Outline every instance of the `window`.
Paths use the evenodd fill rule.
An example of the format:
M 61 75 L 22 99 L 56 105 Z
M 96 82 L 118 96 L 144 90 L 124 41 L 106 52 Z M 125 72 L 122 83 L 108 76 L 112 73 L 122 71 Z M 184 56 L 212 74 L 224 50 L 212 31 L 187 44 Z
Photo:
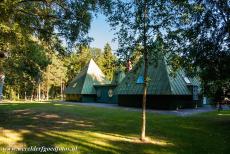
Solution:
M 187 83 L 185 84 L 191 84 L 191 81 L 187 78 L 189 77 L 184 77 L 186 76 L 183 77 L 185 82 Z
M 144 82 L 144 77 L 143 76 L 139 76 L 136 82 L 138 84 L 143 84 Z

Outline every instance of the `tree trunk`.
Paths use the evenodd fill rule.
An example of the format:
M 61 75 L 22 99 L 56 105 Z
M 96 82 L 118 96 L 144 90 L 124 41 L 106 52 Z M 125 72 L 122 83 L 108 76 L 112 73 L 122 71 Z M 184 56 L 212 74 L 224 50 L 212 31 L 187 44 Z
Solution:
M 26 102 L 27 100 L 27 94 L 25 90 L 24 94 L 24 98 Z
M 33 92 L 32 92 L 30 101 L 32 102 L 33 100 Z
M 142 107 L 142 123 L 141 136 L 141 140 L 144 141 L 145 141 L 146 124 L 146 108 L 147 92 L 147 78 L 148 66 L 148 62 L 147 58 L 144 62 L 144 85 L 143 90 L 144 88 L 143 92 L 144 90 L 143 94 Z
M 2 83 L 4 82 L 0 83 L 0 101 L 2 101 L 3 95 L 3 89 L 4 83 Z
M 39 82 L 38 89 L 38 101 L 41 101 L 41 89 L 40 84 Z
M 144 50 L 143 48 L 144 60 L 144 81 L 143 92 L 142 109 L 142 123 L 141 136 L 141 140 L 144 141 L 145 141 L 146 131 L 146 107 L 147 91 L 147 83 L 148 67 L 148 57 L 147 40 L 147 1 L 145 0 L 144 13 L 144 19 L 143 36 L 143 44 Z
M 20 95 L 18 91 L 17 98 L 19 101 L 20 99 Z
M 62 77 L 61 79 L 61 90 L 60 88 L 61 92 L 60 90 L 61 94 L 61 100 L 63 100 L 63 90 Z
M 47 86 L 46 99 L 48 102 L 49 98 L 49 75 L 50 67 L 48 65 L 47 78 Z

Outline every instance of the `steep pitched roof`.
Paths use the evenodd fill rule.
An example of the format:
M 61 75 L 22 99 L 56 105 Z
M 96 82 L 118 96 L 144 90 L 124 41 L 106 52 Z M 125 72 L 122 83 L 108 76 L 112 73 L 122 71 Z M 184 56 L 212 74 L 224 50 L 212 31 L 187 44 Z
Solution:
M 98 85 L 109 84 L 110 82 L 106 79 L 104 74 L 93 60 L 94 59 L 91 59 L 87 66 L 72 80 L 65 90 L 65 94 L 96 94 L 96 92 L 93 86 L 94 85 Z
M 167 67 L 165 60 L 159 60 L 159 62 L 157 66 L 153 65 L 155 64 L 150 64 L 148 70 L 148 75 L 149 81 L 148 85 L 147 94 L 154 95 L 191 95 L 191 91 L 189 90 L 188 85 L 195 85 L 199 86 L 199 81 L 195 78 L 191 78 L 186 76 L 185 72 L 181 70 L 177 72 L 176 72 L 175 76 L 171 76 L 170 73 L 170 69 L 168 65 Z M 126 76 L 123 81 L 119 84 L 115 90 L 116 94 L 120 95 L 133 94 L 143 94 L 143 84 L 141 84 L 143 81 L 143 76 L 144 72 L 143 63 L 141 60 L 130 72 L 126 74 Z M 186 83 L 185 78 L 188 79 L 189 83 Z
M 125 75 L 124 71 L 120 70 L 118 72 L 117 70 L 114 74 L 113 79 L 111 83 L 116 85 L 120 84 L 125 77 Z

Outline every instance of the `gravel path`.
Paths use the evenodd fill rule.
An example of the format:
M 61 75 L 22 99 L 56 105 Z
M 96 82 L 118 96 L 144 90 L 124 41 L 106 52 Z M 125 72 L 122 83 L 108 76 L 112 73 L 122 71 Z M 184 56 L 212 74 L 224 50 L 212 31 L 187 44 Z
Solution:
M 188 109 L 170 110 L 160 110 L 148 109 L 147 112 L 149 112 L 161 114 L 175 115 L 180 116 L 188 116 L 196 114 L 205 112 L 216 111 L 217 109 L 209 105 L 205 105 L 202 107 L 200 107 L 196 109 Z M 141 112 L 141 109 L 139 108 L 123 107 L 116 105 L 118 104 L 114 104 L 96 103 L 86 103 L 76 102 L 58 101 L 54 101 L 54 103 L 74 104 L 78 105 L 87 106 L 88 106 L 104 108 L 115 108 L 130 111 L 134 111 Z M 223 110 L 230 110 L 230 106 L 223 106 Z

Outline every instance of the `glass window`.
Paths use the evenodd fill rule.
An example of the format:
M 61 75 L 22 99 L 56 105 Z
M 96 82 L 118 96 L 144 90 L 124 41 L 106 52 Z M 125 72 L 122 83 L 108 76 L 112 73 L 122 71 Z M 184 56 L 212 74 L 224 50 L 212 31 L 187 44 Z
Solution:
M 187 78 L 189 77 L 184 77 L 184 82 L 185 80 L 186 84 L 191 84 L 191 81 Z
M 136 82 L 138 84 L 143 84 L 144 82 L 144 77 L 143 76 L 139 76 Z

